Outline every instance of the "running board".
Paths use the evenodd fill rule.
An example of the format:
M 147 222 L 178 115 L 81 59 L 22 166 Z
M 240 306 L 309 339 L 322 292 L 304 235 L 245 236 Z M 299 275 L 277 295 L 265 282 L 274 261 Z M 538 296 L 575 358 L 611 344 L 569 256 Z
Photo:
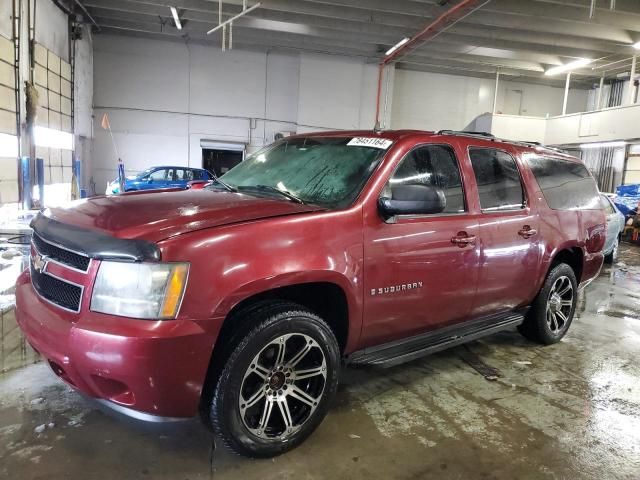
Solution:
M 482 318 L 443 328 L 415 336 L 367 348 L 354 352 L 346 358 L 346 363 L 352 365 L 370 365 L 386 367 L 391 367 L 403 363 L 487 336 L 512 327 L 520 325 L 524 320 L 525 309 L 517 312 L 505 313 Z

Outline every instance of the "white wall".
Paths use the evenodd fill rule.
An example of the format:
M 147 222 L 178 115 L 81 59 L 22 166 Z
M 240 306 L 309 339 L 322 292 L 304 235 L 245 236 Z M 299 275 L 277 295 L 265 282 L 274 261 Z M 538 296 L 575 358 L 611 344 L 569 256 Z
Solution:
M 569 145 L 586 143 L 635 140 L 640 139 L 640 103 L 632 106 L 614 107 L 595 112 L 588 112 L 548 118 L 501 115 L 491 115 L 491 133 L 501 138 L 525 141 L 537 141 L 549 145 Z
M 635 139 L 640 138 L 640 105 L 613 107 L 600 111 L 553 118 L 547 122 L 546 143 L 556 145 L 562 145 L 576 143 L 604 142 L 609 141 Z
M 373 128 L 375 123 L 375 99 L 377 84 L 377 66 L 354 61 L 353 59 L 335 57 L 324 55 L 303 55 L 300 60 L 298 111 L 298 124 L 309 129 L 320 127 L 331 129 L 344 129 Z
M 393 93 L 393 103 L 391 113 L 391 127 L 395 129 L 409 128 L 414 129 L 432 130 L 449 129 L 458 130 L 462 129 L 479 115 L 492 110 L 493 101 L 494 81 L 485 79 L 470 77 L 435 74 L 404 70 L 396 70 Z
M 201 166 L 201 140 L 240 143 L 250 151 L 273 141 L 275 132 L 332 129 L 373 128 L 375 112 L 376 67 L 356 60 L 330 56 L 300 54 L 262 53 L 236 50 L 223 52 L 213 47 L 116 36 L 102 35 L 94 37 L 94 160 L 91 172 L 97 193 L 104 191 L 105 184 L 116 176 L 117 158 L 109 134 L 100 127 L 102 115 L 108 113 L 119 153 L 125 163 L 126 172 L 136 172 L 153 165 L 166 164 Z
M 492 116 L 491 127 L 490 132 L 497 137 L 510 140 L 514 140 L 545 143 L 546 141 L 546 130 L 548 121 L 546 118 L 496 114 Z
M 413 128 L 429 130 L 452 129 L 456 130 L 463 129 L 478 116 L 493 110 L 495 81 L 490 79 L 401 70 L 396 70 L 395 77 L 391 126 L 395 128 Z M 552 116 L 561 114 L 564 93 L 564 89 L 540 85 L 511 81 L 499 81 L 497 112 L 504 112 L 507 106 L 508 90 L 518 90 L 522 92 L 521 115 L 530 116 Z M 567 113 L 585 111 L 587 106 L 588 90 L 570 89 Z

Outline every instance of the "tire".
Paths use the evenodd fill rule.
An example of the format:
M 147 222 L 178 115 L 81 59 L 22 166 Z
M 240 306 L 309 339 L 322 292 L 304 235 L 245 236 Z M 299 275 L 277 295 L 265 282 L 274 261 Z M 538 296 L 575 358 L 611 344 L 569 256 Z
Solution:
M 577 283 L 575 273 L 569 265 L 561 263 L 552 268 L 526 316 L 524 321 L 518 328 L 521 334 L 526 338 L 532 341 L 546 345 L 559 342 L 567 332 L 573 319 L 577 298 Z
M 241 455 L 258 458 L 272 457 L 287 452 L 302 443 L 317 427 L 326 415 L 337 388 L 340 365 L 340 350 L 332 329 L 319 317 L 304 307 L 291 303 L 275 302 L 249 311 L 251 328 L 246 335 L 234 338 L 235 344 L 217 379 L 208 410 L 210 426 L 228 448 Z
M 619 245 L 619 237 L 616 237 L 616 238 L 612 251 L 608 254 L 604 256 L 604 262 L 608 264 L 612 264 L 616 262 L 617 261 Z

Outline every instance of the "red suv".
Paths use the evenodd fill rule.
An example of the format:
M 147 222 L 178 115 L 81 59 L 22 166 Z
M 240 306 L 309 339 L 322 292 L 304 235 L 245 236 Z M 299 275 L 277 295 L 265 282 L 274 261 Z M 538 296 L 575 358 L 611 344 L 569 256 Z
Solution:
M 42 212 L 34 221 L 30 268 L 19 277 L 16 294 L 18 322 L 29 341 L 64 382 L 121 410 L 142 418 L 189 417 L 201 413 L 204 420 L 235 452 L 259 458 L 283 453 L 301 443 L 321 422 L 336 391 L 341 364 L 393 365 L 515 326 L 529 339 L 548 345 L 564 337 L 574 316 L 577 292 L 600 272 L 606 223 L 594 180 L 581 162 L 556 150 L 530 144 L 500 141 L 488 135 L 446 131 L 353 131 L 289 137 L 259 151 L 202 190 L 167 190 L 161 194 L 137 193 L 98 197 Z

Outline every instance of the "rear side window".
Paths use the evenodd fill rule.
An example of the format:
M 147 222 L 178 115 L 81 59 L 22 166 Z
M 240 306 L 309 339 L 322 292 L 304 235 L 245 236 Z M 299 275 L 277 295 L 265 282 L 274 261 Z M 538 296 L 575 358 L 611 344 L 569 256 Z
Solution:
M 482 210 L 520 209 L 524 207 L 524 196 L 519 172 L 513 157 L 505 152 L 496 149 L 486 148 L 469 148 L 469 154 L 478 187 L 481 206 Z
M 556 210 L 581 209 L 600 209 L 602 205 L 595 181 L 583 164 L 571 161 L 549 157 L 529 156 L 527 162 L 535 177 L 549 207 Z
M 460 173 L 455 155 L 451 147 L 443 145 L 426 145 L 415 149 L 406 156 L 390 180 L 387 188 L 393 189 L 394 185 L 405 184 L 421 184 L 439 187 L 443 190 L 446 200 L 446 205 L 443 213 L 457 213 L 466 211 Z

